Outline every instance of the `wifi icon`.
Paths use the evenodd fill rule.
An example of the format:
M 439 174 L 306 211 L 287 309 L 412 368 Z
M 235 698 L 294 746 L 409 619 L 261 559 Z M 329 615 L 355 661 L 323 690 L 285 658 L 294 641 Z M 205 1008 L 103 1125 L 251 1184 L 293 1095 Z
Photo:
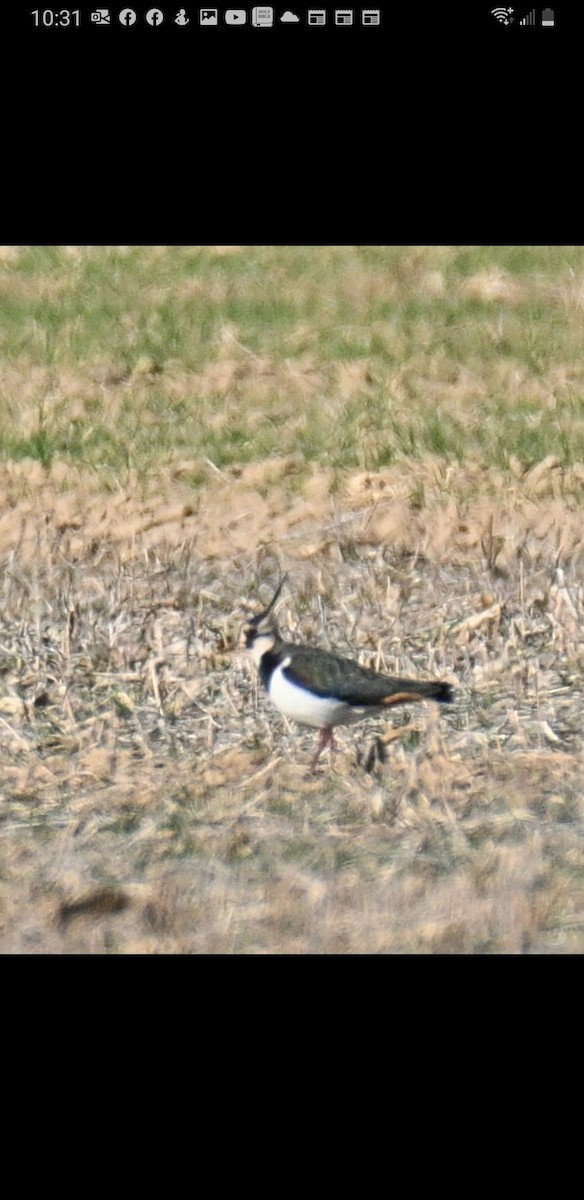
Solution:
M 496 20 L 507 25 L 512 23 L 512 18 L 513 8 L 496 8 L 491 11 Z

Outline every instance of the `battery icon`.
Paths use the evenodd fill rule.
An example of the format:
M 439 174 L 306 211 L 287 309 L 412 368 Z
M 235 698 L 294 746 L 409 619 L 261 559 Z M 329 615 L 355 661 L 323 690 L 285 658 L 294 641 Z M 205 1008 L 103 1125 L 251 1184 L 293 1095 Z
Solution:
M 542 13 L 542 26 L 554 26 L 555 22 L 555 18 L 554 11 L 549 8 L 545 8 Z

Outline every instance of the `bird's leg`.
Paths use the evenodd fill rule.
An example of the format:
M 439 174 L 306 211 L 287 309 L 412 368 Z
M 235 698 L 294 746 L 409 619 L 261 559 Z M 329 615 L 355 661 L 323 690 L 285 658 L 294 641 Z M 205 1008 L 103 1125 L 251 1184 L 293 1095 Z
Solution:
M 312 761 L 310 771 L 314 773 L 317 761 L 320 755 L 327 745 L 330 745 L 332 758 L 336 749 L 336 744 L 331 727 L 321 728 L 319 735 L 319 740 L 316 752 Z

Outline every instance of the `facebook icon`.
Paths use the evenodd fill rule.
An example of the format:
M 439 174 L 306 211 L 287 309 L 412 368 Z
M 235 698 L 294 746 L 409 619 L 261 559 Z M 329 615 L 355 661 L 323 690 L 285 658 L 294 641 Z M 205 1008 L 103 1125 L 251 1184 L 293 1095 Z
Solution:
M 156 26 L 162 24 L 164 19 L 164 15 L 162 11 L 158 9 L 150 9 L 146 14 L 146 21 L 151 25 Z

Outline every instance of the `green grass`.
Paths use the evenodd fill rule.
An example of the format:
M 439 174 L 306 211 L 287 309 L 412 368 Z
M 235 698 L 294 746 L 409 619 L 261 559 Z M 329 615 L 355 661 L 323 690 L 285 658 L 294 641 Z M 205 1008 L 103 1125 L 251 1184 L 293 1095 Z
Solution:
M 251 247 L 220 255 L 213 248 L 181 247 L 83 248 L 31 247 L 0 268 L 0 456 L 6 460 L 32 457 L 47 466 L 60 459 L 92 469 L 125 470 L 129 464 L 144 472 L 175 456 L 212 460 L 218 467 L 292 453 L 333 468 L 375 469 L 404 458 L 433 454 L 456 463 L 470 459 L 504 468 L 514 455 L 528 466 L 553 453 L 566 465 L 584 460 L 584 370 L 581 357 L 581 317 L 584 247 Z M 120 378 L 104 384 L 95 374 L 100 363 L 118 370 Z M 362 364 L 363 378 L 343 387 L 343 371 Z M 502 293 L 493 299 L 481 277 L 502 279 Z

